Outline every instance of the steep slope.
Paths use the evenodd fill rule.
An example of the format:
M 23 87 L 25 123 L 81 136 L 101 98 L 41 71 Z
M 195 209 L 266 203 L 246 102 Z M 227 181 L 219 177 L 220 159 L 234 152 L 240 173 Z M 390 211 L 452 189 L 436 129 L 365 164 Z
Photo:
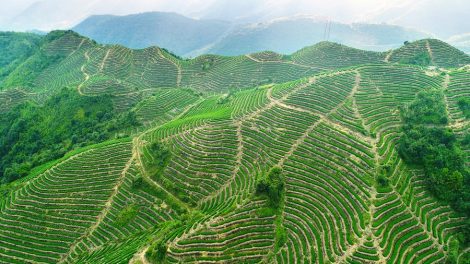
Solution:
M 424 86 L 443 90 L 444 76 L 430 76 L 422 69 L 413 65 L 381 65 L 361 66 L 314 75 L 309 78 L 283 84 L 266 86 L 225 95 L 216 95 L 194 104 L 171 121 L 135 134 L 132 141 L 112 142 L 78 151 L 43 172 L 12 185 L 0 203 L 1 230 L 0 254 L 4 260 L 13 263 L 33 261 L 39 263 L 119 263 L 160 257 L 145 252 L 159 251 L 168 263 L 227 262 L 265 262 L 286 263 L 313 262 L 364 263 L 372 259 L 388 263 L 442 263 L 450 252 L 449 245 L 464 221 L 448 207 L 440 204 L 427 192 L 421 170 L 407 166 L 397 153 L 395 142 L 400 132 L 401 122 L 398 109 L 401 104 L 412 101 Z M 280 209 L 272 209 L 266 197 L 255 195 L 257 178 L 274 167 L 280 167 L 285 181 L 285 193 Z M 379 183 L 378 178 L 384 166 L 388 167 L 384 175 L 387 183 Z M 454 89 L 452 77 L 447 88 L 451 91 L 468 90 L 464 87 Z M 138 105 L 141 110 L 154 104 Z
M 110 138 L 128 134 L 132 131 L 142 128 L 136 125 L 147 127 L 165 123 L 183 113 L 187 107 L 212 94 L 229 93 L 265 84 L 280 83 L 297 79 L 322 71 L 344 66 L 341 62 L 335 63 L 338 59 L 334 56 L 327 59 L 313 57 L 307 64 L 292 61 L 289 57 L 270 52 L 234 57 L 226 57 L 211 55 L 202 56 L 192 60 L 182 60 L 159 48 L 154 47 L 143 50 L 132 50 L 119 46 L 102 46 L 71 31 L 55 31 L 42 38 L 40 46 L 28 57 L 23 53 L 24 62 L 12 70 L 3 83 L 4 88 L 0 93 L 0 110 L 4 114 L 0 121 L 0 154 L 0 181 L 7 182 L 25 176 L 34 167 L 59 157 L 78 146 L 101 142 Z M 347 57 L 350 51 L 352 56 L 348 61 L 349 65 L 364 63 L 352 50 L 344 48 L 343 56 Z M 372 57 L 366 62 L 375 62 Z M 43 138 L 39 143 L 36 138 Z M 60 111 L 71 111 L 64 114 Z M 86 96 L 82 101 L 80 96 Z
M 2 32 L 0 34 L 0 85 L 5 77 L 9 75 L 13 69 L 17 67 L 36 51 L 40 47 L 41 36 L 33 34 L 24 33 Z
M 225 262 L 313 263 L 366 263 L 372 260 L 384 263 L 441 263 L 450 257 L 459 264 L 467 263 L 469 249 L 458 243 L 467 219 L 431 196 L 423 169 L 406 164 L 399 154 L 397 144 L 402 132 L 401 106 L 414 100 L 420 91 L 431 88 L 443 92 L 451 127 L 461 142 L 468 141 L 468 119 L 460 100 L 468 97 L 470 75 L 467 68 L 453 69 L 466 62 L 469 57 L 438 41 L 428 40 L 409 44 L 388 54 L 363 51 L 327 42 L 306 48 L 290 56 L 269 52 L 263 52 L 234 57 L 207 55 L 190 60 L 182 60 L 159 48 L 133 50 L 120 46 L 103 46 L 72 32 L 53 32 L 45 37 L 39 49 L 7 76 L 0 94 L 2 110 L 7 111 L 14 105 L 29 100 L 44 102 L 66 87 L 67 91 L 92 98 L 102 94 L 113 101 L 109 111 L 130 112 L 144 125 L 130 128 L 124 138 L 76 149 L 62 158 L 34 169 L 29 176 L 0 187 L 0 260 L 9 263 L 142 263 L 163 261 L 173 263 Z M 279 172 L 282 191 L 277 204 L 273 205 L 273 196 L 259 185 L 275 171 Z M 442 70 L 404 63 L 418 61 L 423 51 L 433 59 L 429 64 L 446 68 Z M 468 142 L 461 146 L 469 154 Z M 80 117 L 84 111 L 69 114 Z

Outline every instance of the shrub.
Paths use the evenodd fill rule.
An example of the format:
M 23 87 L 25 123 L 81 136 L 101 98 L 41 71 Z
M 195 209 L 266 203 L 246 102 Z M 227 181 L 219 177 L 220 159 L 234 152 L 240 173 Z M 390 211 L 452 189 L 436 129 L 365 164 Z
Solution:
M 462 98 L 458 100 L 458 105 L 461 111 L 463 112 L 466 119 L 470 119 L 470 98 Z
M 431 59 L 430 55 L 426 52 L 420 52 L 422 53 L 417 53 L 417 54 L 411 57 L 403 58 L 400 61 L 400 63 L 405 64 L 410 64 L 422 66 L 427 66 L 431 64 Z
M 163 241 L 159 241 L 153 245 L 147 250 L 146 255 L 147 259 L 154 263 L 161 263 L 165 260 L 168 247 Z
M 115 225 L 120 226 L 125 226 L 137 216 L 139 210 L 138 206 L 133 204 L 134 205 L 129 205 L 127 206 L 123 209 L 121 211 L 117 217 L 115 223 Z
M 162 174 L 164 169 L 168 163 L 171 157 L 171 153 L 170 152 L 166 146 L 159 142 L 153 142 L 148 148 L 148 152 L 150 155 L 150 159 L 145 159 L 145 164 L 147 168 L 148 173 L 152 176 L 158 179 L 161 175 Z
M 285 227 L 281 226 L 280 226 L 276 228 L 276 232 L 275 236 L 276 246 L 275 244 L 276 249 L 278 249 L 282 247 L 287 241 L 287 235 Z
M 270 173 L 264 175 L 259 178 L 256 187 L 256 193 L 260 195 L 265 195 L 268 197 L 270 205 L 275 208 L 278 208 L 284 193 L 285 180 L 282 174 L 282 169 L 278 167 L 274 167 L 268 172 Z
M 132 182 L 132 188 L 135 189 L 140 189 L 143 185 L 143 178 L 141 177 L 139 177 L 135 179 Z
M 389 185 L 389 181 L 387 177 L 382 174 L 379 174 L 377 177 L 377 183 L 378 183 L 380 187 L 387 187 Z

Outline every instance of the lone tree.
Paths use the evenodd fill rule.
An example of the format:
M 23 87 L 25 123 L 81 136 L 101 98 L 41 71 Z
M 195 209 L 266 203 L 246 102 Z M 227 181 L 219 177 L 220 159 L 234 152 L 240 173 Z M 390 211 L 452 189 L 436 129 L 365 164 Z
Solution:
M 260 195 L 267 195 L 271 206 L 275 208 L 278 208 L 284 193 L 285 180 L 282 174 L 282 169 L 278 167 L 273 167 L 268 173 L 259 178 L 256 187 L 256 193 Z
M 168 248 L 167 244 L 162 241 L 159 241 L 150 247 L 146 253 L 146 257 L 153 263 L 163 263 L 166 257 L 166 254 L 168 250 Z

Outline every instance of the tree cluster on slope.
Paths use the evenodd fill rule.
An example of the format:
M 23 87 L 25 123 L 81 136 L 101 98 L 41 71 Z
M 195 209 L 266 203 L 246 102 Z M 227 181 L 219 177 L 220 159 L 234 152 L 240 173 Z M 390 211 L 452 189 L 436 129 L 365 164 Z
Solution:
M 279 208 L 284 192 L 285 180 L 282 174 L 282 170 L 278 167 L 273 167 L 267 174 L 263 174 L 258 180 L 256 187 L 256 193 L 261 195 L 265 195 L 268 197 L 270 205 L 275 208 Z
M 402 131 L 403 132 L 398 145 L 400 154 L 407 163 L 418 165 L 424 168 L 426 180 L 431 191 L 439 200 L 449 203 L 453 208 L 470 216 L 470 174 L 465 164 L 464 155 L 460 144 L 452 130 L 448 126 L 448 121 L 443 92 L 436 89 L 426 89 L 419 93 L 414 101 L 402 108 L 402 118 L 404 123 Z M 470 237 L 470 229 L 468 225 L 462 233 L 464 239 Z
M 27 175 L 32 168 L 61 157 L 68 152 L 76 148 L 105 141 L 111 138 L 124 129 L 138 125 L 135 115 L 131 112 L 121 113 L 114 111 L 113 104 L 109 96 L 84 97 L 79 95 L 75 90 L 63 89 L 56 95 L 47 100 L 42 106 L 28 101 L 12 109 L 8 112 L 0 116 L 0 174 L 1 182 L 9 182 Z

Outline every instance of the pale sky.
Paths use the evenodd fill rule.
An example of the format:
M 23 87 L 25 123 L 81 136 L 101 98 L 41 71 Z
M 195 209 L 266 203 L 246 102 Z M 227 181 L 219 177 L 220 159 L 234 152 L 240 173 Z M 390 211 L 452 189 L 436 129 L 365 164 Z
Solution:
M 38 29 L 42 30 L 63 29 L 70 28 L 90 15 L 97 14 L 108 14 L 123 15 L 151 11 L 171 11 L 195 18 L 211 18 L 229 20 L 235 20 L 239 22 L 258 22 L 280 17 L 296 15 L 300 14 L 326 18 L 341 22 L 367 22 L 380 23 L 385 22 L 414 28 L 431 33 L 451 35 L 470 33 L 470 0 L 464 0 L 65 0 L 3 0 L 0 9 L 0 30 L 23 30 Z

